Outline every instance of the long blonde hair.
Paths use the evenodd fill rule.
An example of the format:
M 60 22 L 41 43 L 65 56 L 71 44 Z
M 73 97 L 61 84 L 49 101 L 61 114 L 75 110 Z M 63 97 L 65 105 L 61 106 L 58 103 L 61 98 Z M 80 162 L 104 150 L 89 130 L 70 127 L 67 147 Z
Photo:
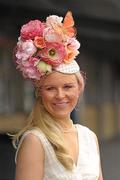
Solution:
M 32 111 L 29 116 L 27 122 L 26 126 L 19 132 L 13 137 L 13 144 L 15 147 L 16 143 L 17 142 L 18 142 L 23 133 L 28 130 L 34 128 L 39 128 L 45 135 L 48 140 L 51 144 L 55 152 L 56 156 L 63 166 L 68 170 L 72 170 L 74 162 L 73 161 L 67 150 L 62 137 L 62 133 L 56 120 L 47 112 L 42 103 L 42 100 L 40 96 L 37 96 L 35 104 Z M 75 75 L 79 84 L 81 87 L 81 91 L 83 91 L 84 85 L 83 78 L 81 74 L 80 73 L 76 73 Z

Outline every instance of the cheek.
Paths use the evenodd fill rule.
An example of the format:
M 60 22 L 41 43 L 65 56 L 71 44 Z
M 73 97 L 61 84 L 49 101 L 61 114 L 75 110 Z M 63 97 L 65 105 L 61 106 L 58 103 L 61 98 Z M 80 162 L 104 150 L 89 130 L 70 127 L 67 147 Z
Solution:
M 71 92 L 70 99 L 73 100 L 75 102 L 77 102 L 79 97 L 79 94 L 77 90 L 77 92 L 75 91 L 74 90 L 72 94 Z
M 44 105 L 48 104 L 52 102 L 52 98 L 53 98 L 51 94 L 47 93 L 43 93 L 41 94 L 42 96 L 42 102 Z
M 72 92 L 73 96 L 77 98 L 79 98 L 79 93 L 80 95 L 79 88 L 75 88 Z
M 50 102 L 49 97 L 48 96 L 44 96 L 43 98 L 42 96 L 42 103 L 45 109 L 48 110 L 50 105 L 49 106 Z

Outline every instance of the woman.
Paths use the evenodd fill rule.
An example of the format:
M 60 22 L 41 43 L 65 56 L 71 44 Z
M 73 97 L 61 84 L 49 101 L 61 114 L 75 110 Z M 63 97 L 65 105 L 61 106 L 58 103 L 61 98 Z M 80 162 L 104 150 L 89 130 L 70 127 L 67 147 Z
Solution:
M 86 127 L 79 125 L 74 125 L 70 117 L 70 114 L 75 107 L 81 94 L 84 89 L 84 81 L 78 65 L 74 59 L 79 53 L 78 49 L 80 45 L 75 36 L 76 35 L 76 31 L 74 27 L 74 21 L 71 12 L 67 12 L 65 18 L 59 17 L 54 15 L 47 17 L 46 22 L 42 22 L 38 20 L 34 20 L 22 26 L 19 39 L 14 53 L 17 67 L 22 73 L 24 77 L 30 79 L 33 83 L 35 88 L 36 98 L 35 105 L 25 127 L 14 138 L 14 142 L 15 144 L 17 139 L 19 142 L 16 154 L 16 180 L 91 180 L 102 180 L 102 176 L 97 138 L 93 132 Z

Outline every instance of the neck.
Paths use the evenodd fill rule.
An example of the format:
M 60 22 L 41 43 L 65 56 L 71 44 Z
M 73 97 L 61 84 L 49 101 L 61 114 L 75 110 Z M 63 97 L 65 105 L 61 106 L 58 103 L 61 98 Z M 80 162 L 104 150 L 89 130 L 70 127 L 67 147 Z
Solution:
M 74 123 L 73 122 L 71 118 L 70 117 L 69 115 L 68 117 L 58 118 L 56 118 L 57 122 L 61 127 L 65 127 L 66 128 L 72 126 L 70 125 Z
M 57 122 L 60 128 L 63 133 L 70 133 L 75 131 L 75 128 L 73 122 L 70 118 L 65 118 L 67 119 L 63 118 L 65 119 L 60 119 L 58 120 L 57 118 Z

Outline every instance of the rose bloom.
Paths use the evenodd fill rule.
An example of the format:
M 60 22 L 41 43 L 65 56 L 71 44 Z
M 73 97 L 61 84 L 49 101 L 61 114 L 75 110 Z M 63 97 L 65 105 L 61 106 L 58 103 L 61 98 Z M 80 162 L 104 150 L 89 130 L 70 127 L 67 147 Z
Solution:
M 30 40 L 22 41 L 20 38 L 17 44 L 16 57 L 16 58 L 20 60 L 25 61 L 37 51 L 36 47 L 34 45 L 32 40 Z
M 62 35 L 61 34 L 56 32 L 53 28 L 45 28 L 44 35 L 45 40 L 48 42 L 57 42 L 61 43 L 63 39 Z
M 60 25 L 62 23 L 63 17 L 61 17 L 54 15 L 50 15 L 52 16 L 48 16 L 46 19 L 46 26 L 49 27 L 53 27 L 54 29 L 54 25 L 58 25 L 59 24 Z
M 42 49 L 42 48 L 46 47 L 46 45 L 45 41 L 43 37 L 36 36 L 34 40 L 34 43 L 36 47 Z
M 38 71 L 37 73 L 37 70 L 34 66 L 34 68 L 30 66 L 28 67 L 25 68 L 25 66 L 22 70 L 23 72 L 23 76 L 26 78 L 32 79 L 36 79 L 39 80 L 41 75 Z
M 67 47 L 66 51 L 67 53 L 65 59 L 64 57 L 64 62 L 67 63 L 69 63 L 76 58 L 76 57 L 79 53 L 80 52 L 76 49 L 70 48 L 72 47 Z
M 80 43 L 78 42 L 79 41 L 74 38 L 69 38 L 66 43 L 66 52 L 67 52 L 66 56 L 64 60 L 64 62 L 69 63 L 76 58 L 76 57 L 79 53 L 78 49 L 80 48 Z
M 62 22 L 63 18 L 61 17 L 55 16 L 57 15 L 53 15 L 48 17 L 47 16 L 46 23 L 46 27 L 53 29 L 54 31 L 55 32 L 61 36 L 62 38 L 63 39 L 64 39 L 63 24 Z
M 27 78 L 31 79 L 35 79 L 39 80 L 41 75 L 40 70 L 39 72 L 36 66 L 36 65 L 38 61 L 38 59 L 36 58 L 32 58 L 32 57 L 27 60 L 29 61 L 21 62 L 23 61 L 19 61 L 17 60 L 16 64 L 17 62 L 17 69 L 18 69 L 22 72 L 24 77 Z
M 53 43 L 55 42 L 51 43 L 47 42 L 46 44 L 46 48 L 43 49 L 39 51 L 37 55 L 41 57 L 42 61 L 43 61 L 53 66 L 58 66 L 64 59 L 66 55 L 66 51 L 64 45 L 59 43 Z
M 40 22 L 42 21 L 36 20 L 32 20 L 30 21 L 26 24 L 22 26 L 20 34 L 22 38 L 26 40 L 30 39 L 34 39 L 35 36 L 42 36 L 43 35 L 44 27 L 44 23 Z
M 67 45 L 70 47 L 74 49 L 79 49 L 80 48 L 80 44 L 78 40 L 77 39 L 73 37 L 74 38 L 68 38 L 66 44 Z

